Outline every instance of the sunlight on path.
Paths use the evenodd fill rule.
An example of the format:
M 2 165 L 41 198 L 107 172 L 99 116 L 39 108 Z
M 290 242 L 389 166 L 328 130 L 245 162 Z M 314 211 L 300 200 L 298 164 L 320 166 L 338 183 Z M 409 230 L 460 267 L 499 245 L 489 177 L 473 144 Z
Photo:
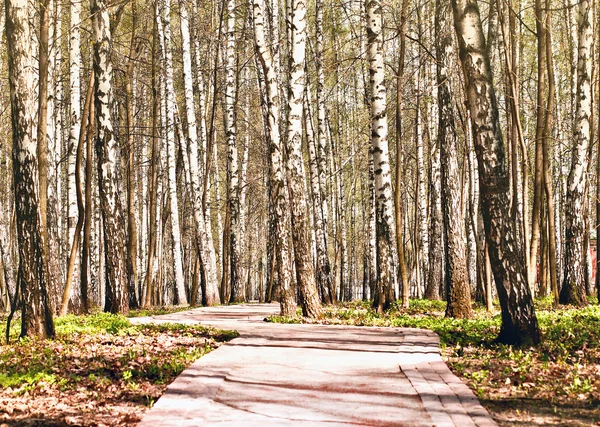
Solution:
M 132 319 L 132 322 L 161 322 L 198 323 L 239 331 L 240 337 L 201 358 L 182 373 L 169 387 L 153 408 L 148 411 L 139 425 L 143 427 L 160 426 L 316 426 L 438 426 L 442 427 L 497 426 L 465 384 L 452 374 L 441 359 L 438 349 L 438 337 L 431 331 L 406 328 L 387 328 L 311 325 L 270 324 L 262 319 L 279 312 L 279 306 L 274 304 L 245 304 L 224 307 L 201 308 L 157 317 Z

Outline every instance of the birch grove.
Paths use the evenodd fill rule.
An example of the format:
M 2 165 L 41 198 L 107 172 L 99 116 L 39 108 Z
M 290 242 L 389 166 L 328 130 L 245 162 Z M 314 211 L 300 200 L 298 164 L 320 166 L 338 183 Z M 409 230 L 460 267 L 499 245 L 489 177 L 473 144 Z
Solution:
M 266 0 L 176 1 L 86 2 L 46 0 L 35 5 L 8 0 L 1 69 L 10 79 L 0 83 L 8 109 L 0 114 L 0 125 L 13 144 L 0 146 L 0 242 L 0 310 L 22 313 L 24 336 L 52 336 L 53 316 L 99 309 L 122 314 L 139 307 L 205 305 L 266 301 L 279 303 L 282 316 L 320 318 L 332 305 L 364 300 L 375 312 L 410 310 L 413 299 L 446 300 L 446 317 L 470 318 L 478 304 L 502 316 L 499 341 L 513 344 L 536 343 L 540 338 L 533 300 L 584 306 L 598 298 L 596 244 L 600 206 L 597 202 L 600 152 L 598 144 L 600 46 L 597 2 L 453 0 L 449 2 L 355 0 L 345 3 Z

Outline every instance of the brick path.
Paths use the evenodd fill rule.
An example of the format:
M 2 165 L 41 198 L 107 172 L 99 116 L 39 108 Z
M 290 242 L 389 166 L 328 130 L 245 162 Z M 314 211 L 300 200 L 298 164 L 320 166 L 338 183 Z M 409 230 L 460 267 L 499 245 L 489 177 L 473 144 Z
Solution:
M 166 426 L 350 426 L 436 426 L 443 427 L 496 426 L 495 422 L 466 385 L 452 374 L 440 357 L 438 336 L 431 331 L 406 328 L 385 328 L 315 325 L 286 325 L 263 322 L 264 317 L 278 313 L 278 306 L 271 304 L 246 304 L 223 307 L 201 308 L 165 316 L 132 319 L 132 322 L 162 322 L 197 323 L 239 331 L 240 337 L 201 358 L 184 371 L 167 389 L 165 393 L 146 414 L 139 425 L 143 427 Z

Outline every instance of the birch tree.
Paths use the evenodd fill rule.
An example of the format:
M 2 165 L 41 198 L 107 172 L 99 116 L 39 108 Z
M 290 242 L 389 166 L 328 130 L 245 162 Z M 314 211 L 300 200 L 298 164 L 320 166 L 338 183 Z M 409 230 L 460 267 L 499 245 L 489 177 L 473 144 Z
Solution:
M 288 100 L 287 135 L 287 160 L 286 164 L 290 207 L 291 211 L 292 237 L 296 272 L 303 314 L 305 317 L 322 318 L 322 311 L 318 295 L 310 249 L 309 216 L 305 173 L 302 152 L 302 123 L 305 80 L 304 66 L 306 50 L 306 3 L 302 0 L 291 0 L 291 15 L 288 29 L 291 33 L 290 54 L 290 66 Z
M 317 105 L 317 132 L 315 156 L 318 190 L 320 191 L 318 209 L 319 223 L 316 230 L 322 240 L 320 244 L 324 245 L 325 253 L 321 249 L 317 262 L 317 278 L 320 288 L 325 289 L 327 294 L 326 302 L 335 303 L 335 292 L 331 275 L 331 268 L 327 248 L 327 236 L 329 211 L 327 201 L 328 197 L 327 186 L 327 154 L 328 148 L 326 134 L 326 114 L 323 60 L 323 0 L 315 0 L 315 61 L 317 77 L 316 97 Z
M 289 195 L 286 190 L 286 186 L 283 156 L 283 146 L 280 136 L 279 120 L 280 116 L 280 97 L 274 56 L 265 39 L 264 8 L 264 0 L 253 0 L 253 18 L 256 48 L 264 73 L 265 79 L 267 106 L 267 141 L 269 146 L 270 164 L 270 198 L 275 219 L 275 233 L 277 240 L 275 245 L 277 274 L 281 291 L 280 299 L 281 315 L 286 316 L 295 316 L 295 306 L 292 282 L 293 269 L 289 228 Z
M 577 81 L 571 165 L 567 185 L 565 209 L 565 241 L 564 264 L 564 277 L 559 300 L 563 304 L 572 304 L 582 306 L 587 304 L 587 297 L 585 291 L 585 276 L 586 248 L 584 244 L 585 225 L 584 216 L 585 189 L 589 159 L 588 152 L 591 139 L 592 92 L 591 88 L 593 44 L 591 1 L 583 0 L 579 2 L 577 70 Z
M 171 0 L 160 0 L 159 5 L 160 16 L 158 28 L 162 38 L 163 65 L 164 71 L 165 99 L 165 128 L 167 163 L 167 179 L 170 211 L 173 265 L 175 280 L 175 290 L 176 300 L 179 305 L 187 305 L 183 272 L 180 225 L 179 220 L 179 211 L 177 191 L 176 170 L 175 127 L 175 96 L 173 78 L 173 63 L 171 33 Z
M 13 141 L 13 179 L 18 245 L 20 261 L 21 313 L 21 337 L 53 337 L 55 333 L 51 307 L 47 292 L 48 280 L 47 262 L 41 224 L 42 220 L 39 202 L 39 192 L 36 129 L 36 87 L 34 55 L 34 33 L 31 24 L 35 12 L 30 2 L 24 0 L 7 0 L 5 4 L 6 18 L 6 36 L 8 51 L 8 68 L 11 106 Z
M 445 254 L 445 282 L 447 306 L 446 311 L 446 317 L 463 318 L 468 318 L 472 316 L 465 238 L 466 233 L 464 219 L 462 215 L 459 165 L 458 154 L 458 145 L 456 133 L 455 114 L 450 82 L 450 73 L 454 68 L 454 53 L 452 34 L 452 11 L 451 6 L 446 0 L 437 0 L 435 17 L 437 66 L 437 74 L 439 117 L 438 138 L 440 146 L 441 160 L 441 192 L 444 229 L 444 238 L 446 246 Z
M 404 77 L 406 46 L 406 36 L 407 14 L 409 4 L 409 0 L 403 0 L 401 8 L 400 27 L 398 31 L 400 40 L 398 67 L 396 82 L 396 164 L 395 172 L 396 178 L 396 186 L 394 190 L 394 202 L 396 234 L 396 249 L 397 247 L 399 269 L 402 286 L 402 308 L 409 308 L 409 287 L 407 270 L 405 258 L 405 253 L 403 231 L 404 210 L 402 204 L 402 193 L 404 180 L 402 163 L 403 161 L 403 137 L 402 116 Z M 371 187 L 372 159 L 372 155 L 369 155 L 369 181 Z M 374 216 L 369 218 L 369 230 L 374 229 Z M 369 241 L 372 241 L 371 230 L 369 233 Z M 370 187 L 369 194 L 373 192 Z
M 187 139 L 187 152 L 189 160 L 192 205 L 195 227 L 195 241 L 200 254 L 205 274 L 205 280 L 201 301 L 203 305 L 214 305 L 220 303 L 215 252 L 211 242 L 208 238 L 208 232 L 202 204 L 202 192 L 199 173 L 198 144 L 199 137 L 195 111 L 195 105 L 193 93 L 192 69 L 189 22 L 188 6 L 186 0 L 180 0 L 179 5 L 182 44 L 183 64 L 184 95 L 188 134 Z M 204 109 L 201 108 L 201 120 L 204 121 Z M 206 136 L 205 125 L 202 134 L 205 139 Z M 203 87 L 198 89 L 203 91 Z
M 113 99 L 113 86 L 112 82 L 113 70 L 110 57 L 111 39 L 109 12 L 105 0 L 92 0 L 91 11 L 93 18 L 93 29 L 94 51 L 93 64 L 95 76 L 95 110 L 97 127 L 96 150 L 98 161 L 98 172 L 100 203 L 100 209 L 102 214 L 104 249 L 104 260 L 106 267 L 106 293 L 105 310 L 114 313 L 126 313 L 128 309 L 128 301 L 126 275 L 125 248 L 125 222 L 120 194 L 122 183 L 118 181 L 120 162 L 118 144 L 114 136 L 111 114 Z
M 312 210 L 315 235 L 316 262 L 317 270 L 317 283 L 324 303 L 330 303 L 335 300 L 335 292 L 332 292 L 332 284 L 330 274 L 330 268 L 327 250 L 326 230 L 325 226 L 324 213 L 322 208 L 324 203 L 320 186 L 317 156 L 317 149 L 314 134 L 312 115 L 309 102 L 310 96 L 310 91 L 307 84 L 304 102 L 304 112 L 306 136 L 306 141 L 308 148 L 309 167 L 312 202 Z
M 227 191 L 229 215 L 229 233 L 227 237 L 227 243 L 229 247 L 229 266 L 230 270 L 231 302 L 243 302 L 245 298 L 242 284 L 241 245 L 241 239 L 239 187 L 239 176 L 238 153 L 236 142 L 237 138 L 236 117 L 236 89 L 235 60 L 235 0 L 227 0 L 226 6 L 227 10 L 227 26 L 226 35 L 225 66 L 226 78 L 224 123 L 227 142 L 227 170 L 228 184 Z
M 371 139 L 374 168 L 375 197 L 377 264 L 377 280 L 373 303 L 373 307 L 379 312 L 388 307 L 391 302 L 390 295 L 393 288 L 392 247 L 392 194 L 388 145 L 387 102 L 383 50 L 383 23 L 382 6 L 380 0 L 366 0 L 367 20 L 368 54 L 370 81 L 370 95 Z
M 69 2 L 70 9 L 69 56 L 69 93 L 70 97 L 69 110 L 69 132 L 67 150 L 67 163 L 68 167 L 67 180 L 67 213 L 69 245 L 73 244 L 75 230 L 77 219 L 77 204 L 75 176 L 76 148 L 80 132 L 81 102 L 81 84 L 80 80 L 81 66 L 80 32 L 81 20 L 81 2 L 78 0 L 73 0 Z M 79 268 L 78 263 L 75 263 L 73 278 L 75 284 L 79 281 Z
M 536 343 L 540 341 L 540 332 L 527 279 L 526 269 L 517 239 L 517 234 L 510 220 L 510 202 L 508 192 L 509 187 L 503 140 L 499 120 L 497 104 L 477 0 L 452 0 L 455 27 L 460 49 L 460 57 L 463 67 L 466 85 L 467 102 L 471 115 L 479 172 L 480 197 L 486 237 L 492 268 L 502 311 L 502 325 L 498 341 L 511 344 Z

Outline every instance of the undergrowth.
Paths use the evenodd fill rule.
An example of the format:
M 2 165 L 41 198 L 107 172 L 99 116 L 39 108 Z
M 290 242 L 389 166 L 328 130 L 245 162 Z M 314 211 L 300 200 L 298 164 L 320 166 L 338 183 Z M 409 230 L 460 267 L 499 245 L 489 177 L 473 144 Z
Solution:
M 0 425 L 3 419 L 27 419 L 35 415 L 46 419 L 50 417 L 65 421 L 66 417 L 77 417 L 77 425 L 98 425 L 115 418 L 110 424 L 132 425 L 139 421 L 140 410 L 128 408 L 132 405 L 151 406 L 170 382 L 195 360 L 237 335 L 236 331 L 224 331 L 200 326 L 167 323 L 157 324 L 132 325 L 125 316 L 103 313 L 97 313 L 85 316 L 69 315 L 55 319 L 56 337 L 50 340 L 19 339 L 19 320 L 11 328 L 11 344 L 0 344 Z M 113 416 L 124 408 L 127 410 L 122 417 Z M 56 406 L 54 401 L 60 401 L 62 405 Z M 0 323 L 0 330 L 7 326 Z

